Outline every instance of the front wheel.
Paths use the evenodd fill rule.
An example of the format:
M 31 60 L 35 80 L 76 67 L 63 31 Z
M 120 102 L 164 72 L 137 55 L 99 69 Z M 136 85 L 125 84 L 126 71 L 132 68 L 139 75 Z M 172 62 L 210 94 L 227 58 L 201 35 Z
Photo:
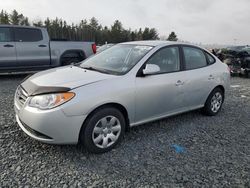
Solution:
M 203 106 L 203 111 L 206 115 L 213 116 L 217 114 L 221 109 L 222 105 L 224 101 L 224 95 L 223 91 L 219 88 L 215 88 L 210 94 L 207 99 L 204 108 Z
M 94 112 L 87 120 L 84 125 L 85 126 L 81 133 L 80 137 L 82 142 L 87 150 L 94 153 L 101 153 L 109 151 L 115 147 L 121 140 L 124 135 L 125 129 L 125 120 L 123 114 L 118 110 L 115 108 L 109 107 L 107 108 L 102 108 Z

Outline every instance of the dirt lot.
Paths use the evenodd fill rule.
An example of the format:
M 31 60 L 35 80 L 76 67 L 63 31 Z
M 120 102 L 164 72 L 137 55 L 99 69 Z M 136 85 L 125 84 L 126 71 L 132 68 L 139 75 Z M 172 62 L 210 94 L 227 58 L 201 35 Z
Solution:
M 81 146 L 59 146 L 43 144 L 31 139 L 22 132 L 15 121 L 13 107 L 14 91 L 23 78 L 22 76 L 1 76 L 0 81 L 0 173 L 0 187 L 88 187 L 143 187 L 147 186 L 162 187 L 250 187 L 250 79 L 232 78 L 231 92 L 227 95 L 222 111 L 215 117 L 202 116 L 199 110 L 133 128 L 126 134 L 125 138 L 119 146 L 110 152 L 100 155 L 89 154 Z

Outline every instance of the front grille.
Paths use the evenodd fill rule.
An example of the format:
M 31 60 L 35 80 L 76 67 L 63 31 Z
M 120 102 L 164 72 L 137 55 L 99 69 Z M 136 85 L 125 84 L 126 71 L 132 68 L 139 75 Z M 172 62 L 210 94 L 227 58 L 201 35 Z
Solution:
M 21 86 L 19 86 L 16 91 L 15 97 L 16 103 L 17 101 L 18 105 L 20 108 L 23 107 L 23 106 L 27 100 L 28 96 L 28 95 Z

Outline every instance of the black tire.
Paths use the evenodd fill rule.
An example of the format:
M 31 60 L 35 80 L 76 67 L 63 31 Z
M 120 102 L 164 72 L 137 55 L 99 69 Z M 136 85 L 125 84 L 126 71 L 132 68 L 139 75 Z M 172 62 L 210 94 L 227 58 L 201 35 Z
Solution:
M 205 115 L 212 116 L 216 116 L 214 115 L 218 114 L 222 107 L 224 100 L 224 92 L 218 87 L 214 89 L 209 95 L 202 110 L 202 111 Z M 217 111 L 213 111 L 212 108 L 212 101 L 213 97 L 218 93 L 220 94 L 222 98 L 221 101 L 222 99 L 219 109 Z
M 101 108 L 93 112 L 91 116 L 87 118 L 86 122 L 84 124 L 80 134 L 80 140 L 87 150 L 93 153 L 103 153 L 112 150 L 121 140 L 124 136 L 125 130 L 125 119 L 123 115 L 118 109 L 111 107 L 104 107 L 106 108 Z M 120 132 L 118 136 L 117 135 L 117 140 L 111 145 L 104 148 L 101 148 L 96 145 L 93 140 L 94 129 L 99 121 L 104 118 L 109 118 L 109 115 L 118 119 L 121 126 Z M 106 132 L 106 136 L 102 133 L 101 133 L 103 137 L 108 137 L 107 133 Z M 112 143 L 112 140 L 108 138 L 108 142 L 111 141 Z M 103 144 L 104 141 L 103 139 L 103 142 L 99 142 Z M 109 134 L 113 134 L 113 131 L 112 133 Z

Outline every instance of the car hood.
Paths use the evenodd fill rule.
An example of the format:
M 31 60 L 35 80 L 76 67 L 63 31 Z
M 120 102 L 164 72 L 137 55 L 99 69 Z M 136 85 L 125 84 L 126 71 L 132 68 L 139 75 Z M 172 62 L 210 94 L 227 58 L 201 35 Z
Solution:
M 115 77 L 117 76 L 113 75 L 106 74 L 91 70 L 87 70 L 76 66 L 66 66 L 68 67 L 64 67 L 56 68 L 40 72 L 33 75 L 25 80 L 24 81 L 21 85 L 22 88 L 26 91 L 28 95 L 35 95 L 47 93 L 58 92 L 63 92 L 68 91 L 77 87 L 78 87 L 90 84 Z

